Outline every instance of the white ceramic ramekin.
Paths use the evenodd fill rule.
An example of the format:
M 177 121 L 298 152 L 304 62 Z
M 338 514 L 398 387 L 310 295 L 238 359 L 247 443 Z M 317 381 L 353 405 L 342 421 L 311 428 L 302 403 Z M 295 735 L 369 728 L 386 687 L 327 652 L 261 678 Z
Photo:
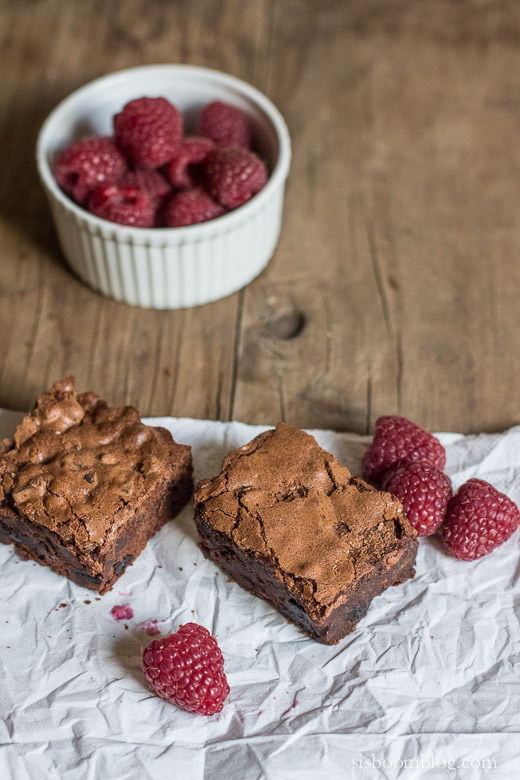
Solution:
M 216 300 L 239 290 L 259 274 L 273 255 L 278 240 L 282 215 L 285 183 L 290 166 L 291 148 L 287 127 L 279 111 L 263 94 L 243 81 L 214 70 L 184 65 L 155 65 L 128 69 L 97 79 L 71 94 L 52 111 L 40 131 L 37 144 L 37 162 L 40 176 L 48 195 L 62 249 L 72 269 L 93 288 L 119 301 L 150 308 L 167 309 L 193 306 Z M 107 135 L 112 133 L 112 117 L 129 101 L 140 96 L 165 96 L 183 112 L 188 130 L 202 107 L 215 99 L 235 104 L 247 114 L 252 127 L 256 148 L 267 164 L 270 176 L 263 190 L 238 209 L 209 222 L 181 228 L 141 228 L 121 226 L 94 216 L 78 206 L 63 193 L 54 179 L 52 168 L 57 153 L 72 140 L 87 135 Z

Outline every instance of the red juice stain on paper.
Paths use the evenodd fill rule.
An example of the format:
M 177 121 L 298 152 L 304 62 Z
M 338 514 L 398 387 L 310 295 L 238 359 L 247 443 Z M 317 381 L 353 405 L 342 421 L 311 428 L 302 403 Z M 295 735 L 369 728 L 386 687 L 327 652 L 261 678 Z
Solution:
M 299 705 L 299 703 L 296 699 L 291 706 L 285 711 L 282 713 L 282 717 L 291 711 L 291 710 Z
M 131 619 L 134 615 L 133 610 L 129 603 L 121 605 L 115 605 L 111 610 L 111 614 L 115 621 L 127 620 Z
M 160 630 L 157 624 L 158 623 L 158 619 L 152 619 L 141 624 L 141 626 L 148 636 L 155 636 L 160 634 Z M 160 621 L 163 622 L 165 621 Z

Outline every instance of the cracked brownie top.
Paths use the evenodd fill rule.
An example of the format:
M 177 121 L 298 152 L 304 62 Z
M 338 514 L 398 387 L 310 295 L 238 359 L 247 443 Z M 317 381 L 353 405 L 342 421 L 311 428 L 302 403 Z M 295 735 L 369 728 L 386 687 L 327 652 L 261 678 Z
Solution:
M 228 536 L 241 550 L 271 559 L 302 598 L 315 600 L 324 607 L 333 603 L 344 588 L 382 561 L 390 567 L 400 556 L 406 537 L 415 538 L 415 532 L 406 519 L 399 501 L 388 493 L 378 491 L 356 477 L 332 455 L 321 448 L 312 436 L 294 427 L 281 423 L 274 429 L 261 434 L 248 444 L 229 453 L 223 461 L 221 473 L 213 479 L 200 482 L 194 494 L 194 504 L 202 519 L 215 531 Z
M 4 441 L 0 458 L 0 511 L 13 511 L 30 521 L 53 530 L 67 546 L 75 545 L 91 551 L 102 544 L 109 530 L 119 528 L 163 480 L 170 479 L 178 461 L 184 461 L 189 454 L 190 447 L 176 444 L 168 430 L 144 425 L 135 407 L 110 408 L 94 393 L 77 394 L 73 378 L 69 376 L 39 398 L 35 407 L 16 429 L 13 443 Z

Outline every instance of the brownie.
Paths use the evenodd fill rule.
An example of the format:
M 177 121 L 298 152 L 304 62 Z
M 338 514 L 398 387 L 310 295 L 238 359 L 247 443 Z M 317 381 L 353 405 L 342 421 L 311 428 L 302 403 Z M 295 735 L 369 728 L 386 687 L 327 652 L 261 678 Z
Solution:
M 354 475 L 332 455 L 321 448 L 313 437 L 303 431 L 280 423 L 276 428 L 261 434 L 248 444 L 229 453 L 224 460 L 220 474 L 213 479 L 200 482 L 194 492 L 195 519 L 204 554 L 217 563 L 240 585 L 255 595 L 268 599 L 286 617 L 319 642 L 333 645 L 351 631 L 366 613 L 372 599 L 390 585 L 398 584 L 413 576 L 417 545 L 416 533 L 405 517 L 400 502 L 390 494 L 378 491 Z
M 176 443 L 167 429 L 145 425 L 134 407 L 111 408 L 93 392 L 77 395 L 73 378 L 69 376 L 39 398 L 34 408 L 16 429 L 13 443 L 4 441 L 0 458 L 0 541 L 14 544 L 22 557 L 35 560 L 81 585 L 103 593 L 110 589 L 161 526 L 180 511 L 189 499 L 193 489 L 191 448 Z

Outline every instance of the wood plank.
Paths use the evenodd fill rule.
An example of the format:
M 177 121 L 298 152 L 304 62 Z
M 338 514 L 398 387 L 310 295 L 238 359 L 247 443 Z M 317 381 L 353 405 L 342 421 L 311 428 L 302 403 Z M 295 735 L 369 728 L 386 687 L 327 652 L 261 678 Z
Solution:
M 380 414 L 400 412 L 431 428 L 470 431 L 501 429 L 520 420 L 517 390 L 520 381 L 518 291 L 520 287 L 519 158 L 520 103 L 518 99 L 520 23 L 515 3 L 448 2 L 411 3 L 400 0 L 249 0 L 182 0 L 173 4 L 159 0 L 87 1 L 80 4 L 24 0 L 0 3 L 0 63 L 4 83 L 0 98 L 0 405 L 23 409 L 55 378 L 74 371 L 80 387 L 93 387 L 115 403 L 136 403 L 145 414 L 171 414 L 272 423 L 281 418 L 298 425 L 367 431 Z M 63 263 L 33 163 L 34 143 L 39 125 L 52 106 L 76 87 L 101 74 L 130 65 L 171 61 L 200 64 L 229 71 L 266 91 L 286 116 L 295 146 L 281 242 L 269 268 L 241 294 L 191 311 L 163 312 L 139 310 L 104 299 L 78 282 Z
M 515 389 L 519 378 L 518 307 L 513 303 L 519 287 L 518 240 L 518 110 L 517 89 L 519 68 L 513 43 L 519 39 L 518 19 L 512 19 L 512 6 L 463 3 L 457 11 L 453 4 L 334 3 L 309 5 L 305 16 L 298 14 L 299 2 L 278 2 L 268 91 L 284 108 L 295 142 L 295 157 L 288 195 L 285 229 L 277 257 L 260 282 L 246 290 L 235 408 L 237 417 L 272 422 L 272 412 L 300 425 L 368 430 L 380 414 L 400 412 L 434 429 L 492 430 L 518 422 L 520 412 Z M 296 339 L 274 345 L 259 324 L 269 294 L 287 300 L 306 317 L 306 326 Z
M 79 85 L 105 72 L 138 63 L 182 60 L 229 70 L 249 81 L 254 81 L 264 40 L 262 29 L 268 22 L 264 3 L 257 3 L 244 14 L 237 1 L 230 0 L 217 9 L 214 4 L 199 4 L 200 16 L 193 14 L 194 4 L 186 1 L 172 6 L 162 3 L 86 3 L 73 7 L 50 1 L 39 4 L 42 27 L 28 41 L 27 22 L 34 4 L 25 2 L 1 10 L 0 28 L 11 32 L 3 53 L 3 72 L 9 75 L 11 92 L 4 94 L 2 107 L 7 118 L 2 149 L 2 220 L 0 224 L 5 270 L 0 291 L 0 324 L 5 324 L 0 345 L 1 368 L 0 405 L 26 409 L 34 397 L 56 378 L 73 371 L 80 387 L 92 387 L 115 403 L 135 403 L 146 414 L 175 414 L 214 418 L 228 415 L 234 368 L 234 343 L 239 296 L 191 311 L 163 312 L 139 310 L 104 299 L 75 280 L 63 263 L 49 221 L 48 211 L 32 165 L 34 142 L 39 125 L 52 106 Z M 241 35 L 221 47 L 238 18 L 242 26 Z M 92 57 L 91 40 L 97 40 L 104 54 L 99 58 Z M 28 64 L 25 52 L 33 46 L 33 62 Z M 22 305 L 12 305 L 15 297 Z M 15 192 L 9 183 L 16 181 Z

